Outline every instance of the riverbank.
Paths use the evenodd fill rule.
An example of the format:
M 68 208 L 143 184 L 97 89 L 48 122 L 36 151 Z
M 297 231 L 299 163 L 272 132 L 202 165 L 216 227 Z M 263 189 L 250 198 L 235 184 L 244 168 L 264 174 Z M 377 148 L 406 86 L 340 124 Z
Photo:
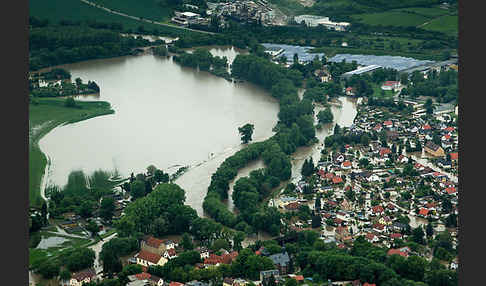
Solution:
M 56 127 L 65 124 L 73 123 L 89 119 L 95 117 L 114 113 L 109 102 L 82 102 L 76 101 L 76 105 L 80 108 L 69 108 L 64 105 L 65 100 L 57 98 L 35 98 L 33 103 L 29 103 L 29 205 L 32 207 L 40 207 L 42 203 L 43 199 L 41 195 L 41 184 L 46 168 L 48 161 L 45 155 L 40 149 L 38 144 L 40 139 Z

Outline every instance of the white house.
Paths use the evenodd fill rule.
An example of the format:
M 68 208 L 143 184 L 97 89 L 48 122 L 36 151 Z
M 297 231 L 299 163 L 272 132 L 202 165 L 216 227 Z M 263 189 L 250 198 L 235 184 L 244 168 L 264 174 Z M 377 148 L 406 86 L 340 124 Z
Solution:
M 386 81 L 381 87 L 382 90 L 391 90 L 398 89 L 400 86 L 400 82 L 396 81 Z

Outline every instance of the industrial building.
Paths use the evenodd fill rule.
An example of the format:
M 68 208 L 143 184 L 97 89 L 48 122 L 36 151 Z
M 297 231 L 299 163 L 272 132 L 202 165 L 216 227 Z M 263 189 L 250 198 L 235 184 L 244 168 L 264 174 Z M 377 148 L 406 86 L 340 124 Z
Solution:
M 345 31 L 350 25 L 350 23 L 346 22 L 334 22 L 330 21 L 329 17 L 318 16 L 312 15 L 300 15 L 294 17 L 294 21 L 299 24 L 303 22 L 309 27 L 316 27 L 320 25 L 321 25 L 329 29 L 335 30 L 338 31 Z
M 347 72 L 341 75 L 341 79 L 345 79 L 349 78 L 354 75 L 358 75 L 363 74 L 370 73 L 378 69 L 382 68 L 381 66 L 377 65 L 370 65 L 362 67 L 361 67 L 355 70 Z

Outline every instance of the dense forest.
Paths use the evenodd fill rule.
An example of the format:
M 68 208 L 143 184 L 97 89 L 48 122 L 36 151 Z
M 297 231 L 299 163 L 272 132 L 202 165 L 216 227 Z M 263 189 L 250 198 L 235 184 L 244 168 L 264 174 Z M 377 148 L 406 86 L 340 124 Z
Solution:
M 29 31 L 29 70 L 37 70 L 46 67 L 85 60 L 126 55 L 130 54 L 135 47 L 146 46 L 151 42 L 140 38 L 122 37 L 118 31 L 103 29 L 97 29 L 84 25 L 59 25 L 39 24 L 37 20 L 31 20 L 31 28 Z

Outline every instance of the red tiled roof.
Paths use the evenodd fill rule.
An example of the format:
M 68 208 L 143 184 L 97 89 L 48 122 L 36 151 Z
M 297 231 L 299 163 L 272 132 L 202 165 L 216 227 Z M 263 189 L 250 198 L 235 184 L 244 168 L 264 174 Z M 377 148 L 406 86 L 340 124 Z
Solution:
M 376 286 L 376 284 L 371 284 L 366 282 L 362 285 L 365 286 Z
M 449 187 L 444 190 L 449 194 L 452 194 L 458 191 L 456 189 L 455 187 Z
M 303 281 L 304 280 L 304 276 L 302 275 L 297 275 L 293 277 L 295 280 L 299 281 Z
M 385 212 L 384 211 L 384 210 L 382 206 L 381 205 L 377 205 L 377 206 L 372 207 L 372 211 L 375 213 Z
M 285 206 L 286 209 L 291 210 L 295 210 L 299 208 L 299 203 L 297 202 L 292 202 L 286 205 Z
M 172 257 L 176 255 L 176 253 L 175 249 L 172 248 L 167 250 L 169 256 Z
M 341 177 L 337 176 L 336 176 L 332 178 L 333 183 L 335 184 L 342 183 L 343 181 Z
M 349 167 L 353 164 L 349 161 L 345 161 L 341 164 L 343 164 L 343 167 Z
M 458 160 L 458 152 L 453 152 L 455 153 L 450 153 L 451 160 Z
M 390 236 L 392 239 L 401 238 L 402 236 L 402 234 L 398 233 L 394 233 L 390 234 Z
M 385 125 L 389 126 L 393 125 L 393 122 L 389 120 L 385 121 L 384 121 L 383 125 Z
M 140 280 L 143 280 L 150 279 L 151 275 L 151 274 L 144 272 L 136 274 L 135 273 L 135 277 Z
M 401 251 L 398 249 L 390 249 L 389 251 L 388 249 L 387 255 L 392 255 L 396 254 L 404 257 L 408 257 L 408 253 Z
M 450 132 L 454 131 L 454 127 L 450 127 L 452 126 L 446 128 L 443 130 Z
M 380 223 L 375 223 L 373 226 L 373 228 L 380 230 L 383 230 L 385 226 L 386 225 L 384 225 Z
M 375 236 L 375 235 L 371 233 L 367 233 L 366 236 L 367 239 L 372 240 Z
M 429 211 L 428 209 L 422 208 L 421 208 L 419 212 L 419 215 L 422 215 L 427 216 Z
M 427 124 L 423 126 L 423 129 L 426 130 L 430 130 L 431 128 L 431 126 Z
M 96 274 L 94 270 L 90 268 L 91 269 L 87 269 L 74 273 L 72 276 L 72 278 L 76 279 L 78 281 L 82 281 L 87 278 L 91 278 L 90 279 L 96 276 Z
M 157 254 L 152 253 L 145 250 L 141 250 L 138 255 L 137 257 L 143 260 L 148 261 L 152 263 L 157 264 L 161 258 L 161 256 Z
M 178 282 L 170 282 L 169 286 L 182 286 L 185 284 Z
M 326 175 L 325 173 L 325 177 L 329 179 L 332 179 L 334 176 L 335 175 L 331 173 L 327 173 Z
M 380 152 L 379 150 L 380 156 L 382 156 L 388 154 L 392 153 L 390 152 L 392 151 L 388 148 L 385 148 L 384 147 L 380 148 Z

